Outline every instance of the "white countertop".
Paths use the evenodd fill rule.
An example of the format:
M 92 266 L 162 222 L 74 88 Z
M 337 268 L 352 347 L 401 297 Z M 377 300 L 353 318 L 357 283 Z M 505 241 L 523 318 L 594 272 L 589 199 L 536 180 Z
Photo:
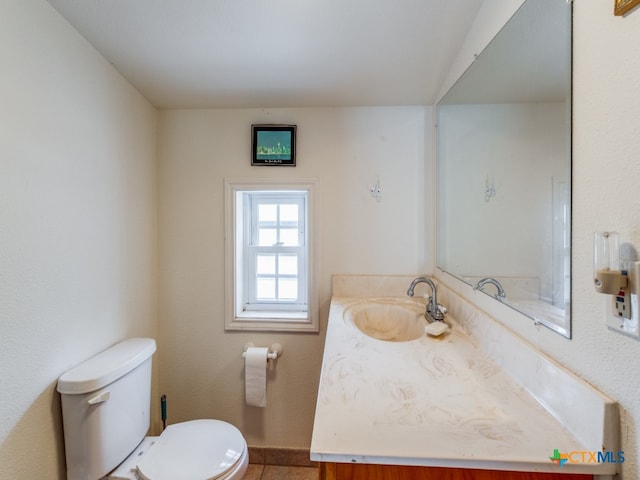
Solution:
M 560 467 L 549 459 L 557 448 L 562 452 L 591 450 L 580 441 L 509 375 L 483 352 L 454 320 L 451 332 L 437 338 L 425 336 L 408 342 L 387 342 L 368 337 L 343 316 L 344 309 L 359 303 L 379 300 L 403 303 L 415 301 L 406 297 L 380 299 L 356 297 L 333 297 L 331 304 L 311 447 L 311 457 L 314 461 L 429 466 L 548 472 L 557 472 Z M 615 464 L 567 464 L 561 468 L 564 473 L 615 473 Z

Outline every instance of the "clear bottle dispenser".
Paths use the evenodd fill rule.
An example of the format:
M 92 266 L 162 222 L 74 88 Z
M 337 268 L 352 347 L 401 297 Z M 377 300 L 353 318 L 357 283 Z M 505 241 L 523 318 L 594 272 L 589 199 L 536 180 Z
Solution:
M 600 293 L 615 295 L 622 289 L 626 288 L 628 277 L 622 273 L 620 268 L 619 251 L 619 237 L 617 232 L 595 232 L 594 241 L 594 285 L 596 290 Z

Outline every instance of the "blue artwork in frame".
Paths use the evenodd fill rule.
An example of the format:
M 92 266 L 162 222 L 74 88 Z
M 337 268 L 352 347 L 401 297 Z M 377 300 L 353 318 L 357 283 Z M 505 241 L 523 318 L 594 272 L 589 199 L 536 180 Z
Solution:
M 296 125 L 252 125 L 252 159 L 251 164 L 259 166 L 296 166 L 296 161 L 295 157 L 296 129 Z

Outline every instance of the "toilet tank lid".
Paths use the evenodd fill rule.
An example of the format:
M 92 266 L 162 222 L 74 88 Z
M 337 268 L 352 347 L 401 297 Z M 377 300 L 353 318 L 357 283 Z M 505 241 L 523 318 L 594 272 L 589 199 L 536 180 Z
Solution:
M 155 340 L 150 338 L 132 338 L 123 341 L 100 353 L 63 374 L 58 380 L 57 391 L 63 394 L 83 394 L 97 390 L 109 384 L 123 376 L 137 367 L 150 357 L 156 350 Z

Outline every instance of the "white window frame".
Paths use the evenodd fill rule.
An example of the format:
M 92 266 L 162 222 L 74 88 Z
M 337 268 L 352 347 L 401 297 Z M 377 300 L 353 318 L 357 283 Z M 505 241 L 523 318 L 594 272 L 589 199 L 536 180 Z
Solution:
M 315 226 L 316 181 L 307 179 L 283 180 L 265 179 L 224 179 L 225 199 L 225 330 L 318 332 L 317 302 L 315 292 L 315 239 L 317 234 Z M 253 194 L 257 197 L 277 196 L 286 192 L 306 193 L 306 215 L 303 232 L 303 248 L 306 252 L 306 260 L 301 266 L 303 275 L 299 279 L 299 297 L 297 301 L 287 302 L 257 302 L 249 296 L 248 282 L 254 273 L 250 267 L 252 254 L 247 235 L 251 235 L 251 225 L 245 209 L 248 194 Z M 280 252 L 297 247 L 280 247 Z

